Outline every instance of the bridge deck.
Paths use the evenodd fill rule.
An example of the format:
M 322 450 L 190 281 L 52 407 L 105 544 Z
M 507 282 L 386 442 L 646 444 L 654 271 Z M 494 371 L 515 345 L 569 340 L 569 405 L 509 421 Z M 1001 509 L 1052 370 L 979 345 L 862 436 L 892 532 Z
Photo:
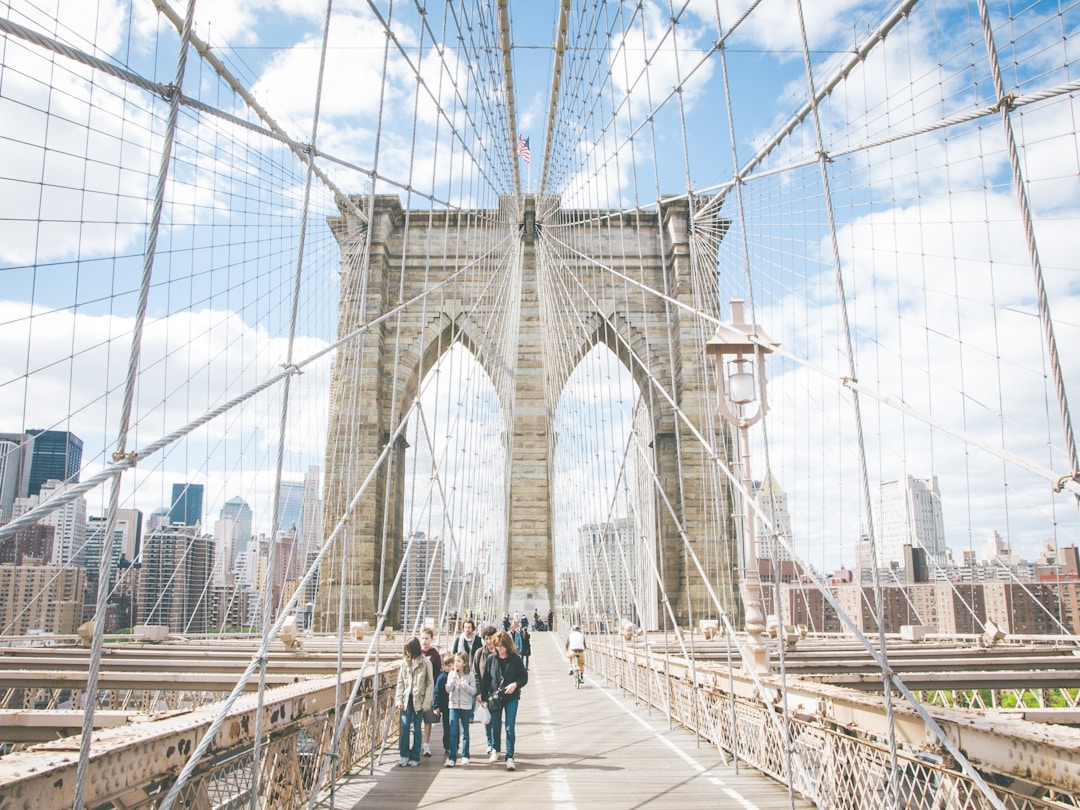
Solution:
M 559 652 L 560 638 L 554 634 L 538 633 L 533 636 L 534 653 L 517 720 L 516 772 L 506 772 L 504 763 L 486 764 L 483 726 L 472 724 L 472 765 L 446 769 L 439 726 L 432 729 L 432 758 L 425 758 L 420 768 L 397 768 L 397 745 L 390 745 L 372 777 L 365 770 L 338 786 L 333 809 L 376 810 L 380 808 L 477 807 L 478 803 L 489 807 L 582 808 L 695 808 L 725 806 L 768 809 L 790 807 L 786 788 L 748 767 L 736 768 L 714 748 L 683 728 L 669 728 L 666 717 L 624 696 L 622 691 L 589 676 L 582 687 L 576 690 Z M 809 803 L 796 800 L 795 807 L 812 807 Z

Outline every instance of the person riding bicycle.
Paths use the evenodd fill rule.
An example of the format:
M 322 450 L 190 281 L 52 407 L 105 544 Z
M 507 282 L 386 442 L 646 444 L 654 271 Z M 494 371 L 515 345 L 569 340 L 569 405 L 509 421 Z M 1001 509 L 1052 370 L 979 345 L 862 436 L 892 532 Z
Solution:
M 584 634 L 582 633 L 580 625 L 574 625 L 567 639 L 565 647 L 567 652 L 567 656 L 571 665 L 569 674 L 573 675 L 577 671 L 579 679 L 584 677 L 586 643 Z

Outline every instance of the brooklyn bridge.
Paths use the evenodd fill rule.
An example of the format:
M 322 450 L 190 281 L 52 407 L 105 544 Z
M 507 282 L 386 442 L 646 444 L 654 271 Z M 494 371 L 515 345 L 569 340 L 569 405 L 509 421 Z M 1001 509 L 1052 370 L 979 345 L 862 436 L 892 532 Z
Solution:
M 989 0 L 394 1 L 8 0 L 0 19 L 0 808 L 346 808 L 528 803 L 546 807 L 1064 808 L 1080 804 L 1080 470 L 1069 405 L 1080 367 L 1080 270 L 1075 241 L 1080 219 L 1080 4 Z M 466 625 L 532 628 L 530 677 L 521 694 L 516 771 L 486 757 L 482 724 L 472 723 L 472 765 L 446 769 L 439 720 L 420 768 L 398 772 L 395 692 L 405 642 L 429 628 L 445 657 Z M 573 625 L 587 640 L 585 679 L 567 678 L 566 644 Z

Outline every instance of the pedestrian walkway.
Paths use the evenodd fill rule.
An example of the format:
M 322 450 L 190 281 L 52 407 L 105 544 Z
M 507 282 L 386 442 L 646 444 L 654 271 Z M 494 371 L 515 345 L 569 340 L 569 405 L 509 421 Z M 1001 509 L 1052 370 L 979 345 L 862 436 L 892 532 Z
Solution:
M 432 748 L 436 755 L 425 759 L 419 768 L 397 768 L 397 747 L 391 744 L 373 776 L 358 774 L 338 787 L 333 804 L 334 810 L 386 810 L 404 808 L 558 808 L 562 810 L 652 808 L 662 809 L 724 807 L 767 810 L 790 807 L 787 788 L 743 765 L 737 774 L 730 760 L 726 765 L 720 752 L 681 727 L 669 728 L 666 716 L 633 701 L 622 692 L 588 675 L 582 687 L 576 688 L 562 656 L 561 638 L 553 633 L 535 633 L 529 683 L 524 690 L 517 723 L 516 772 L 506 772 L 504 761 L 487 765 L 483 726 L 472 724 L 472 765 L 444 768 L 440 727 L 433 728 Z M 796 800 L 794 807 L 812 807 L 809 803 Z

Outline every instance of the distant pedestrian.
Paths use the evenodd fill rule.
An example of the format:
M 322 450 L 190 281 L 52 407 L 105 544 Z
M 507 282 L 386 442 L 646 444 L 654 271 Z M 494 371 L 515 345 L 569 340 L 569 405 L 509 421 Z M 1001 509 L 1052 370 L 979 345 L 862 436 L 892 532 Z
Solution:
M 414 637 L 404 645 L 404 660 L 400 669 L 395 694 L 395 707 L 400 711 L 399 730 L 399 767 L 420 765 L 422 736 L 421 727 L 423 715 L 432 705 L 434 681 L 429 660 L 422 653 L 420 641 Z
M 550 608 L 547 615 L 547 631 L 554 631 L 554 613 Z
M 481 684 L 481 700 L 487 707 L 491 715 L 491 725 L 494 750 L 489 754 L 488 763 L 497 763 L 502 726 L 505 719 L 506 739 L 506 769 L 513 772 L 516 768 L 514 759 L 516 735 L 515 729 L 521 691 L 528 681 L 528 674 L 520 657 L 515 653 L 513 639 L 506 633 L 496 634 L 494 642 L 495 652 L 489 656 Z
M 459 739 L 461 744 L 460 753 L 462 765 L 470 765 L 470 728 L 477 689 L 474 675 L 469 669 L 469 657 L 463 652 L 456 652 L 453 657 L 453 666 L 447 677 L 446 688 L 449 698 L 450 736 L 446 763 L 446 767 L 454 767 L 458 758 Z
M 529 667 L 529 661 L 531 654 L 531 635 L 527 626 L 523 626 L 520 632 L 520 652 L 526 671 Z

